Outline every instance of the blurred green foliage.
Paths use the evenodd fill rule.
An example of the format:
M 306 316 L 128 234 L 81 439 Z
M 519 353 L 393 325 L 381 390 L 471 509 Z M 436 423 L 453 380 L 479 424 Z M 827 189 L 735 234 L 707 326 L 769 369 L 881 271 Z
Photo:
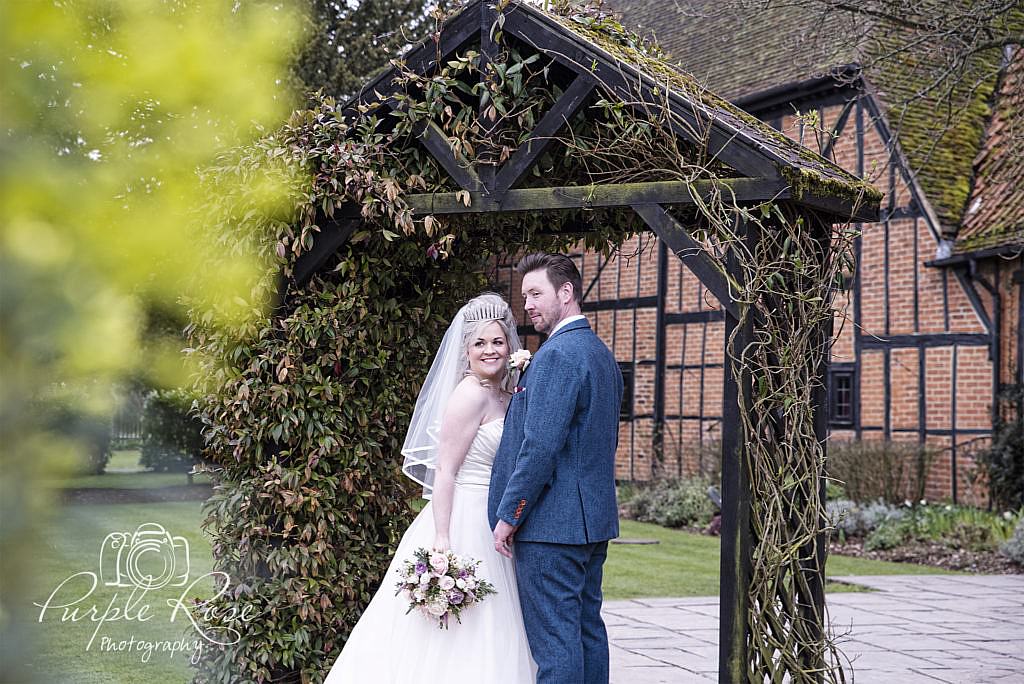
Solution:
M 42 0 L 0 3 L 0 272 L 3 281 L 0 314 L 2 477 L 0 484 L 0 653 L 5 664 L 1 679 L 23 682 L 31 677 L 21 666 L 31 645 L 15 625 L 31 604 L 21 589 L 32 570 L 30 551 L 40 525 L 53 514 L 52 495 L 39 484 L 44 476 L 73 469 L 87 449 L 69 421 L 52 421 L 55 396 L 89 425 L 110 414 L 110 383 L 144 366 L 160 383 L 177 384 L 185 379 L 179 343 L 159 339 L 140 345 L 141 326 L 150 307 L 174 308 L 180 295 L 191 289 L 211 302 L 247 292 L 255 261 L 240 254 L 215 272 L 194 267 L 212 246 L 198 229 L 203 192 L 197 172 L 226 147 L 247 140 L 262 123 L 280 120 L 292 103 L 283 87 L 300 17 L 290 2 L 231 3 L 197 0 Z M 275 187 L 262 183 L 266 203 L 274 202 Z

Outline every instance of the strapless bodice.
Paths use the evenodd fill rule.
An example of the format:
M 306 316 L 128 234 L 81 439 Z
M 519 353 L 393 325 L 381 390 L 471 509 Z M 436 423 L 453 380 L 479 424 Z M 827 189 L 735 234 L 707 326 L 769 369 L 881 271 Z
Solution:
M 501 440 L 504 418 L 499 418 L 483 424 L 479 427 L 476 435 L 468 450 L 464 461 L 455 478 L 455 485 L 460 486 L 489 486 L 492 466 L 497 449 Z

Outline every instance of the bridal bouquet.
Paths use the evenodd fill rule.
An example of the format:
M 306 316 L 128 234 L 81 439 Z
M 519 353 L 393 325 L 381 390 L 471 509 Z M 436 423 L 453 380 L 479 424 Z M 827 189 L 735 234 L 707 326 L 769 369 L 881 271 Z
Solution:
M 438 627 L 448 629 L 449 618 L 453 616 L 461 623 L 462 610 L 496 592 L 491 583 L 476 577 L 476 570 L 481 561 L 457 555 L 450 551 L 442 552 L 430 551 L 421 547 L 414 552 L 412 558 L 405 561 L 398 571 L 401 576 L 396 593 L 402 593 L 410 602 L 407 614 L 415 609 L 429 619 L 438 621 Z

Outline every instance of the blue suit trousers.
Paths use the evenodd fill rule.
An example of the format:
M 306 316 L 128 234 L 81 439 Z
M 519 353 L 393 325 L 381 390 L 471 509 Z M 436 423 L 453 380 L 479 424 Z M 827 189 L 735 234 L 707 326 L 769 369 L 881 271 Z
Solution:
M 521 541 L 514 541 L 514 553 L 520 601 L 527 635 L 533 657 L 538 666 L 537 684 L 607 684 L 609 680 L 609 650 L 606 630 L 601 616 L 603 564 L 607 555 L 607 541 L 579 545 Z

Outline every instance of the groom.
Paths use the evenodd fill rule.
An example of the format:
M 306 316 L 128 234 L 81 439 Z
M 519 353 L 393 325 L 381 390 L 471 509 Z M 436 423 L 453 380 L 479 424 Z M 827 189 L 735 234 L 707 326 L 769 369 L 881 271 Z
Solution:
M 560 254 L 527 255 L 516 267 L 521 277 L 525 309 L 535 329 L 549 337 L 532 359 L 508 408 L 502 439 L 493 464 L 489 494 L 488 510 L 497 552 L 512 558 L 513 536 L 517 579 L 526 632 L 538 670 L 537 684 L 599 684 L 609 682 L 608 637 L 600 615 L 602 572 L 609 540 L 619 535 L 614 472 L 623 381 L 615 358 L 581 314 L 581 276 L 572 260 Z

